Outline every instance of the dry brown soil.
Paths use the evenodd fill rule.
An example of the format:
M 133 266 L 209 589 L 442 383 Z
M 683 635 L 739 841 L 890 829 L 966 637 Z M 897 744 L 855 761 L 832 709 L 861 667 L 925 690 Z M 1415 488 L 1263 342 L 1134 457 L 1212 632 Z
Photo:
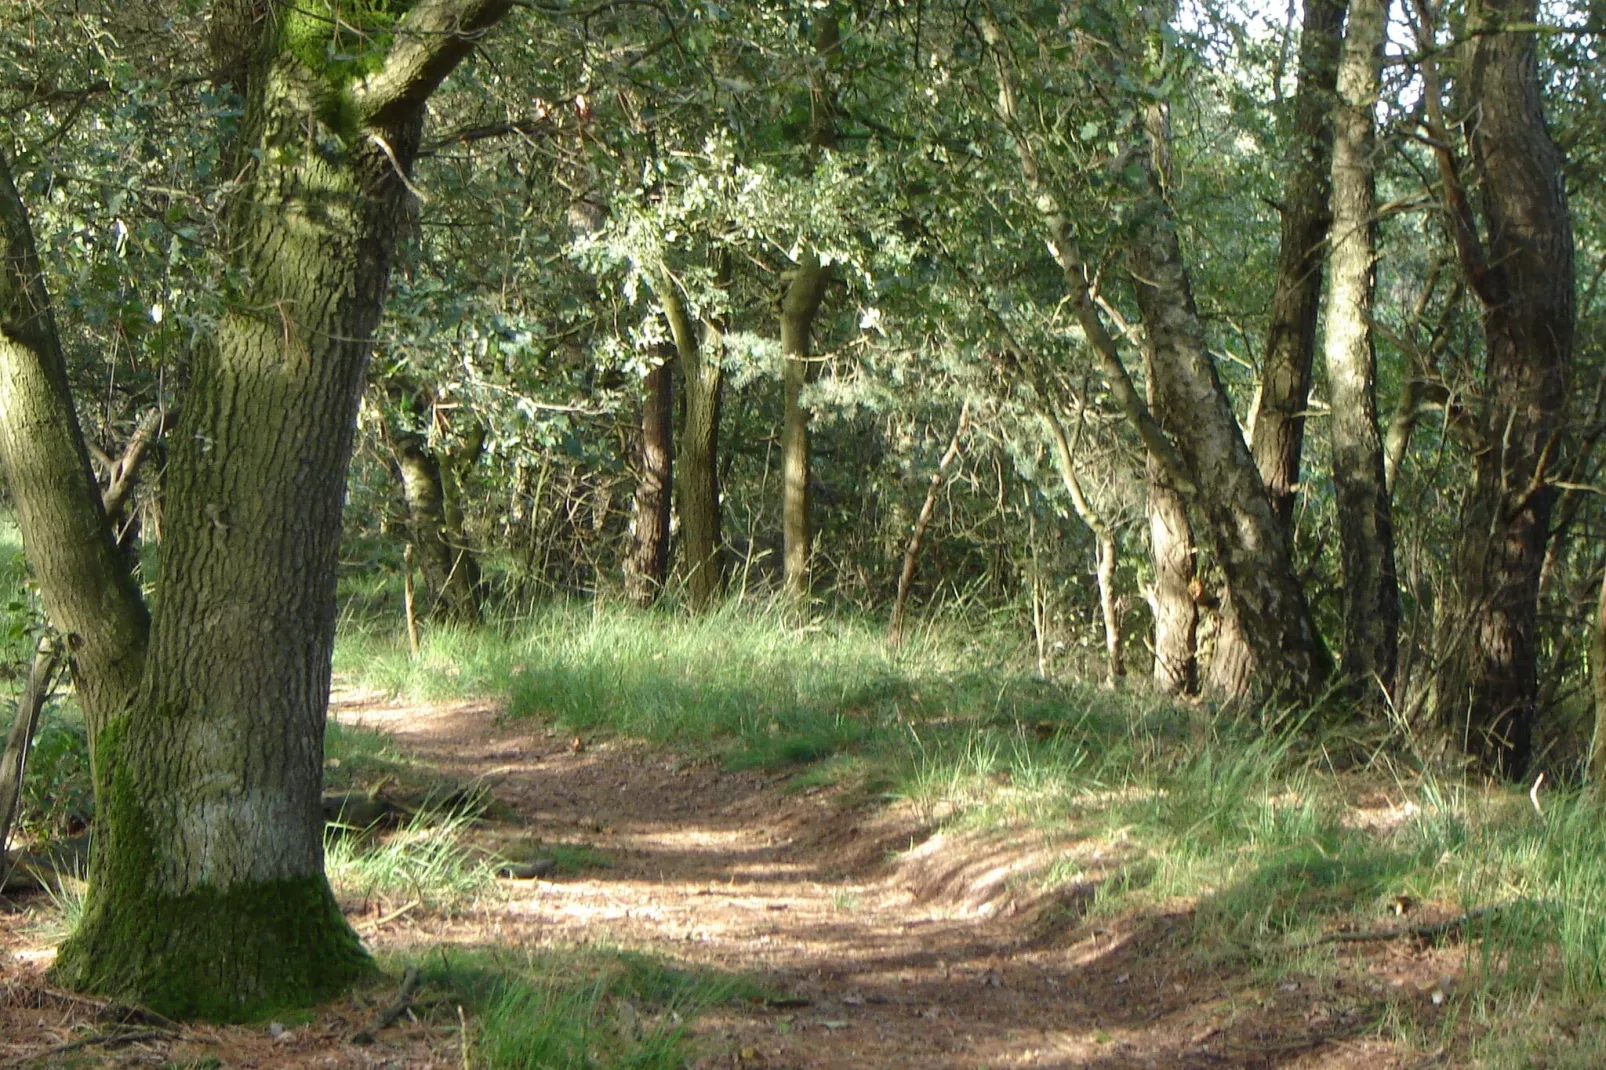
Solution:
M 335 716 L 391 734 L 401 749 L 458 781 L 488 784 L 509 817 L 484 835 L 513 852 L 521 841 L 589 845 L 609 863 L 554 880 L 502 881 L 497 893 L 451 918 L 387 903 L 370 904 L 351 920 L 376 952 L 417 952 L 440 945 L 530 947 L 595 942 L 754 977 L 779 999 L 717 1008 L 696 1021 L 698 1067 L 917 1068 L 1382 1068 L 1459 1065 L 1455 1052 L 1402 1051 L 1377 1026 L 1385 1018 L 1412 1018 L 1431 1036 L 1445 1008 L 1433 1003 L 1432 981 L 1453 969 L 1457 953 L 1390 941 L 1346 947 L 1324 977 L 1256 975 L 1242 966 L 1214 966 L 1192 946 L 1189 907 L 1084 918 L 1090 882 L 1043 897 L 1028 877 L 1057 852 L 1080 851 L 1088 881 L 1119 861 L 1119 846 L 1047 842 L 1043 836 L 933 836 L 908 809 L 870 804 L 827 790 L 786 792 L 780 775 L 730 772 L 631 744 L 575 741 L 531 722 L 499 723 L 489 704 L 408 705 L 348 692 L 336 697 Z M 392 996 L 385 989 L 356 995 L 286 1029 L 121 1027 L 143 1039 L 63 1053 L 66 1043 L 118 1033 L 106 1023 L 120 1012 L 49 989 L 42 975 L 52 953 L 40 925 L 49 905 L 36 902 L 0 915 L 0 1070 L 10 1065 L 169 1065 L 211 1057 L 230 1067 L 461 1067 L 456 1015 L 437 1013 L 387 1029 L 373 1047 L 358 1047 L 345 1039 Z

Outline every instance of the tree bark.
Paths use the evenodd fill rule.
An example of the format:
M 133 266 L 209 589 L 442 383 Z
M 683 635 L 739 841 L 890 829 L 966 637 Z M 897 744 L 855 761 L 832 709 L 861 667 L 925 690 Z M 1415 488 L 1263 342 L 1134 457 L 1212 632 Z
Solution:
M 723 326 L 715 317 L 704 318 L 699 333 L 676 282 L 665 271 L 660 278 L 660 298 L 673 335 L 682 374 L 684 417 L 679 446 L 680 476 L 676 483 L 688 602 L 695 611 L 710 608 L 722 596 L 724 575 L 718 467 L 720 418 L 723 395 Z M 722 267 L 721 276 L 728 276 L 728 265 Z
M 633 545 L 625 564 L 625 596 L 638 607 L 647 608 L 657 599 L 667 579 L 669 556 L 673 478 L 673 352 L 644 376 L 640 450 L 640 472 L 634 498 L 631 525 Z
M 1589 760 L 1588 773 L 1592 792 L 1598 797 L 1606 796 L 1606 570 L 1603 570 L 1602 583 L 1596 617 L 1594 639 L 1591 651 L 1591 662 L 1594 708 L 1594 730 Z
M 1443 118 L 1439 86 L 1432 58 L 1423 63 L 1425 99 L 1444 189 L 1448 221 L 1468 285 L 1482 302 L 1485 355 L 1474 480 L 1453 561 L 1459 587 L 1438 630 L 1446 638 L 1433 694 L 1439 716 L 1483 769 L 1513 778 L 1524 774 L 1531 759 L 1533 726 L 1538 715 L 1538 591 L 1555 492 L 1545 471 L 1556 450 L 1571 364 L 1575 314 L 1573 237 L 1563 177 L 1563 157 L 1546 129 L 1533 33 L 1498 31 L 1497 26 L 1532 23 L 1537 15 L 1534 0 L 1485 0 L 1470 11 L 1465 91 L 1474 111 L 1469 133 L 1473 164 L 1481 185 L 1487 249 L 1461 186 Z
M 372 968 L 326 884 L 322 861 L 322 748 L 335 620 L 335 580 L 345 480 L 374 328 L 380 315 L 426 98 L 508 7 L 507 0 L 420 0 L 392 27 L 392 42 L 380 70 L 360 75 L 331 57 L 328 20 L 284 8 L 259 24 L 267 39 L 250 74 L 236 158 L 245 164 L 225 218 L 226 249 L 238 285 L 211 337 L 199 347 L 167 474 L 160 604 L 137 696 L 105 720 L 96 747 L 97 832 L 83 922 L 60 950 L 54 974 L 65 985 L 147 1005 L 166 1015 L 234 1019 L 327 997 Z
M 109 525 L 71 395 L 66 368 L 27 213 L 19 197 L 4 154 L 0 152 L 0 229 L 5 253 L 0 265 L 0 451 L 30 566 L 39 584 L 46 613 L 68 646 L 94 763 L 101 728 L 137 692 L 147 647 L 149 620 L 147 610 Z
M 1251 422 L 1251 450 L 1280 522 L 1291 531 L 1295 491 L 1298 486 L 1329 222 L 1329 179 L 1333 146 L 1332 107 L 1347 0 L 1308 0 L 1304 9 L 1288 183 L 1282 208 L 1279 256 L 1259 390 Z
M 1341 666 L 1352 695 L 1366 706 L 1375 706 L 1393 690 L 1399 624 L 1398 586 L 1395 569 L 1391 510 L 1377 416 L 1376 365 L 1372 326 L 1375 267 L 1374 111 L 1381 88 L 1381 66 L 1389 0 L 1351 0 L 1340 70 L 1333 151 L 1331 273 L 1324 351 L 1332 409 L 1331 446 L 1343 588 L 1344 631 Z
M 811 330 L 831 275 L 811 250 L 805 253 L 784 295 L 781 312 L 781 335 L 784 364 L 784 409 L 782 435 L 784 592 L 795 599 L 807 599 L 810 586 L 810 561 L 812 538 L 810 512 L 810 414 L 801 401 L 802 392 L 813 377 Z
M 1113 689 L 1126 674 L 1121 634 L 1119 601 L 1115 592 L 1115 576 L 1119 563 L 1119 550 L 1114 531 L 1087 499 L 1075 467 L 1073 446 L 1058 415 L 1052 408 L 1052 399 L 1044 398 L 1040 411 L 1048 429 L 1057 467 L 1075 512 L 1094 535 L 1096 547 L 1096 575 L 1105 639 L 1105 684 Z
M 1224 575 L 1223 630 L 1235 629 L 1243 638 L 1225 658 L 1220 646 L 1211 664 L 1208 687 L 1227 700 L 1274 694 L 1296 699 L 1314 696 L 1330 670 L 1328 655 L 1317 632 L 1291 559 L 1288 544 L 1207 349 L 1169 204 L 1163 195 L 1160 174 L 1150 169 L 1151 194 L 1142 205 L 1143 216 L 1129 248 L 1129 264 L 1151 344 L 1156 395 L 1168 416 L 1189 481 L 1197 488 L 1195 533 L 1215 558 Z M 1164 159 L 1168 140 L 1161 115 L 1151 115 L 1151 136 L 1157 156 Z
M 1198 691 L 1197 648 L 1198 604 L 1194 596 L 1195 571 L 1193 537 L 1185 500 L 1167 480 L 1165 471 L 1152 456 L 1147 459 L 1148 495 L 1147 505 L 1154 584 L 1147 594 L 1153 620 L 1153 682 L 1166 694 L 1189 695 Z M 1155 397 L 1152 353 L 1145 352 L 1150 407 L 1164 426 L 1169 418 Z

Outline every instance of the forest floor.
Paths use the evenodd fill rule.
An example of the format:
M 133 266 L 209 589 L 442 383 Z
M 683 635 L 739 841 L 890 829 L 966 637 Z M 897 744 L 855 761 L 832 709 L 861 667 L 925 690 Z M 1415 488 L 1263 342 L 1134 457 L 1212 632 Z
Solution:
M 503 722 L 488 702 L 419 704 L 349 690 L 335 696 L 335 718 L 389 735 L 398 751 L 452 783 L 482 785 L 498 804 L 472 837 L 502 857 L 561 852 L 584 863 L 548 879 L 500 880 L 465 906 L 435 911 L 399 897 L 347 903 L 352 922 L 392 975 L 389 981 L 303 1019 L 254 1027 L 183 1027 L 136 1018 L 119 1030 L 108 1025 L 120 1012 L 50 989 L 42 973 L 52 957 L 48 901 L 0 914 L 0 1066 L 337 1067 L 476 1066 L 462 1009 L 427 997 L 368 1046 L 350 1043 L 351 1034 L 393 999 L 401 963 L 426 962 L 444 948 L 490 949 L 493 955 L 593 946 L 642 952 L 711 975 L 745 978 L 755 996 L 726 999 L 687 1016 L 692 1066 L 781 1068 L 1222 1067 L 1381 1068 L 1464 1065 L 1452 1008 L 1464 950 L 1406 939 L 1344 940 L 1310 971 L 1255 965 L 1255 956 L 1201 954 L 1194 944 L 1194 904 L 1187 900 L 1090 912 L 1097 887 L 1122 869 L 1120 838 L 1066 839 L 1000 830 L 940 831 L 915 807 L 832 786 L 800 787 L 790 773 L 737 772 L 630 741 L 570 738 L 535 720 Z M 1082 876 L 1044 893 L 1043 872 L 1072 858 Z M 1393 803 L 1383 796 L 1361 805 L 1384 822 Z M 638 1013 L 621 999 L 609 1005 L 616 1016 Z M 1423 906 L 1410 922 L 1445 916 Z

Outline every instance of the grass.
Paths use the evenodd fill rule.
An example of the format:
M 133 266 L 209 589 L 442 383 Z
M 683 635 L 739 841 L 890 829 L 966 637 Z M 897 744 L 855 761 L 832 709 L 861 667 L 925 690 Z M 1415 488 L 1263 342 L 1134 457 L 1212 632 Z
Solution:
M 494 1070 L 584 1070 L 601 1066 L 635 1070 L 680 1070 L 693 1054 L 688 1024 L 694 1016 L 718 1004 L 761 996 L 759 988 L 743 978 L 683 967 L 655 956 L 594 946 L 511 953 L 500 950 L 439 951 L 419 962 L 425 988 L 447 993 L 451 1002 L 465 1007 L 473 1015 L 464 1042 L 463 1064 Z
M 389 909 L 407 903 L 448 914 L 467 905 L 494 885 L 494 866 L 467 845 L 465 834 L 473 819 L 464 813 L 433 813 L 423 811 L 405 827 L 382 837 L 331 833 L 326 843 L 325 868 L 335 893 L 344 899 L 379 900 Z
M 1453 1001 L 1452 1026 L 1482 1066 L 1599 1065 L 1598 1007 L 1606 1002 L 1606 810 L 1579 793 L 1550 792 L 1538 814 L 1524 795 L 1383 764 L 1367 775 L 1334 772 L 1315 722 L 1298 718 L 1222 720 L 1146 696 L 1036 679 L 1015 640 L 989 627 L 941 621 L 899 651 L 889 651 L 877 623 L 849 618 L 797 627 L 784 613 L 732 604 L 704 617 L 559 606 L 478 634 L 434 629 L 417 660 L 395 639 L 367 631 L 344 641 L 340 665 L 363 683 L 423 698 L 487 695 L 503 698 L 510 717 L 538 719 L 565 733 L 627 736 L 730 765 L 788 771 L 797 790 L 835 783 L 912 806 L 923 821 L 980 830 L 1034 828 L 1065 847 L 1059 862 L 1037 878 L 1044 889 L 1098 875 L 1092 910 L 1110 915 L 1185 905 L 1193 910 L 1188 946 L 1205 964 L 1246 969 L 1263 978 L 1336 968 L 1332 947 L 1311 942 L 1335 928 L 1387 926 L 1397 897 L 1433 904 L 1441 912 L 1500 905 L 1466 933 L 1465 983 Z M 1384 792 L 1395 805 L 1386 824 L 1361 822 L 1354 799 L 1363 792 Z M 1378 1027 L 1430 1051 L 1445 1042 L 1397 1014 Z

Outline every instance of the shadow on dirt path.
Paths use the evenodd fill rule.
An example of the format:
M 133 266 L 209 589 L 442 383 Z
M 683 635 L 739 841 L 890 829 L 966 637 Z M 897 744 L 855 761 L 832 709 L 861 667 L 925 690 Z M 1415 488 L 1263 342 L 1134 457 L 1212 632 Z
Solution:
M 1211 969 L 1186 947 L 1194 922 L 1188 910 L 1089 921 L 1081 916 L 1093 885 L 1074 886 L 1055 901 L 1022 903 L 1007 877 L 1044 844 L 935 838 L 901 807 L 846 806 L 829 790 L 783 793 L 778 776 L 716 769 L 626 743 L 583 744 L 531 722 L 497 723 L 494 706 L 481 702 L 419 708 L 349 691 L 335 695 L 334 717 L 390 735 L 401 750 L 457 780 L 480 782 L 517 815 L 520 836 L 593 847 L 608 863 L 571 878 L 508 883 L 508 897 L 488 915 L 443 922 L 403 918 L 369 937 L 376 946 L 399 949 L 439 940 L 492 940 L 520 946 L 593 942 L 643 949 L 692 963 L 752 975 L 785 997 L 767 1007 L 718 1008 L 698 1021 L 707 1066 L 840 1068 L 1135 1067 L 1402 1067 L 1445 1063 L 1409 1060 L 1377 1037 L 1376 1024 L 1402 996 L 1372 978 L 1367 961 L 1342 959 L 1334 977 L 1257 979 L 1244 968 Z

